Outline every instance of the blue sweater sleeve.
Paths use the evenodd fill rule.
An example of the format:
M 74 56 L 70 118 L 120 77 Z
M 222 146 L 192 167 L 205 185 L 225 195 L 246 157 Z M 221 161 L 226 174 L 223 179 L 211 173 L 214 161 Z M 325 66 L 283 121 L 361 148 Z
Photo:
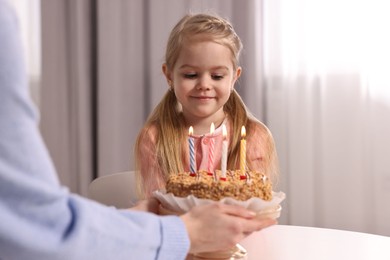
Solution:
M 5 0 L 0 0 L 0 259 L 145 259 L 184 259 L 190 246 L 184 223 L 177 217 L 172 216 L 162 217 L 147 213 L 115 210 L 71 193 L 59 183 L 55 170 L 37 127 L 37 114 L 30 100 L 17 22 L 13 11 Z

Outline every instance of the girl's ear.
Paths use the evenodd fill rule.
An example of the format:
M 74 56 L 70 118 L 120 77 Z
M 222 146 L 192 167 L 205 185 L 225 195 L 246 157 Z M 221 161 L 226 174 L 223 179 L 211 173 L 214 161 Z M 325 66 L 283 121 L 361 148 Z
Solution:
M 171 75 L 170 71 L 169 71 L 167 66 L 165 62 L 162 66 L 162 72 L 163 72 L 165 76 L 169 87 L 172 88 L 173 86 L 172 78 Z
M 233 83 L 231 87 L 231 92 L 233 92 L 234 86 L 236 82 L 241 75 L 242 69 L 243 68 L 239 67 L 235 70 L 235 72 L 233 76 Z
M 234 79 L 234 84 L 241 75 L 242 69 L 241 67 L 240 67 L 238 67 L 235 72 Z

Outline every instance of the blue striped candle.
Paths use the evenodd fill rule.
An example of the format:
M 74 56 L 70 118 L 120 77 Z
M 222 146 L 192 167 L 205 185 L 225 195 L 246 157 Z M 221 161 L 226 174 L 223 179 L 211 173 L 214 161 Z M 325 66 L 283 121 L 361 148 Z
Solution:
M 188 137 L 189 142 L 189 146 L 190 162 L 190 172 L 192 173 L 196 173 L 196 166 L 195 153 L 194 142 L 194 138 L 192 137 L 193 133 L 193 128 L 194 127 L 190 126 L 189 131 L 189 139 Z

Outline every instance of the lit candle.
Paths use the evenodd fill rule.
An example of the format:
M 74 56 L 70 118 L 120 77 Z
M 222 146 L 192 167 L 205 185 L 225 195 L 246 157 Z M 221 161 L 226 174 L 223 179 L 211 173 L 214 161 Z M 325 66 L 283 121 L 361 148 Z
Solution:
M 242 126 L 241 131 L 241 136 L 242 138 L 240 144 L 240 166 L 241 176 L 245 176 L 246 168 L 246 139 L 245 141 L 246 133 L 245 126 Z
M 226 127 L 223 123 L 222 128 L 223 139 L 222 144 L 222 149 L 221 166 L 221 178 L 222 180 L 226 180 L 227 159 L 228 146 L 227 137 L 227 132 Z
M 215 127 L 213 122 L 210 127 L 210 135 L 209 146 L 208 169 L 208 173 L 209 175 L 213 175 L 214 157 L 214 147 L 215 141 L 213 137 L 212 136 L 215 130 Z
M 188 141 L 189 139 L 189 144 L 190 162 L 190 172 L 194 174 L 196 173 L 196 166 L 195 153 L 194 142 L 194 138 L 192 137 L 193 133 L 193 128 L 194 127 L 190 126 L 189 131 L 189 136 Z

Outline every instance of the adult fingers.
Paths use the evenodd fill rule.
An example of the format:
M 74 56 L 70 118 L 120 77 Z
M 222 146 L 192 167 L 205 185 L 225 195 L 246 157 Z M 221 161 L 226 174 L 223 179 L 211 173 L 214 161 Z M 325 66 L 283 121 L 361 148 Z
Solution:
M 251 233 L 255 231 L 259 231 L 260 230 L 276 224 L 277 224 L 277 221 L 274 219 L 269 218 L 263 219 L 259 219 L 253 218 L 255 219 L 246 220 L 242 220 L 241 224 L 242 226 L 242 230 L 244 234 Z
M 219 204 L 218 206 L 220 207 L 222 212 L 233 216 L 245 218 L 254 218 L 256 215 L 256 213 L 241 206 L 237 205 L 230 205 L 219 203 L 218 203 Z

